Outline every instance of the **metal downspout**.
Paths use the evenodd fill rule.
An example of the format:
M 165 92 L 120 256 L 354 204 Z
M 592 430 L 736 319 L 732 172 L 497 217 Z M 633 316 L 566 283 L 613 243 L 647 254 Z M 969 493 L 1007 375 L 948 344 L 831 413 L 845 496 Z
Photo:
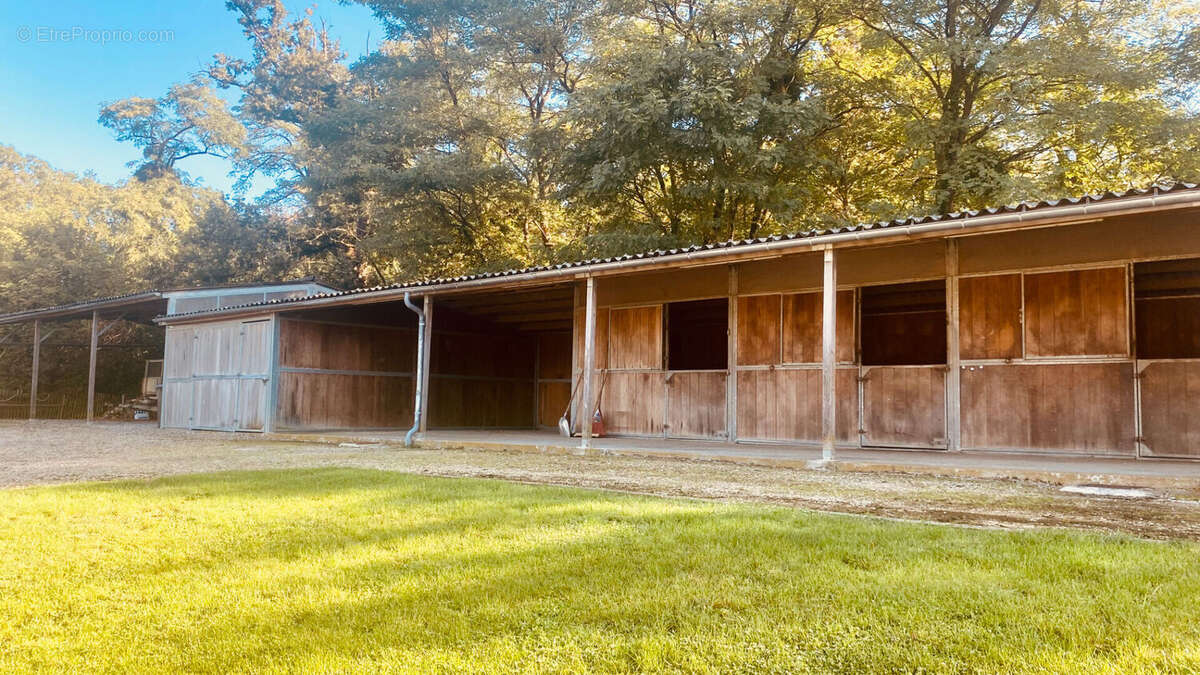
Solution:
M 421 385 L 424 380 L 424 367 L 425 361 L 423 357 L 426 347 L 424 340 L 426 317 L 424 310 L 412 303 L 410 293 L 405 291 L 403 299 L 405 306 L 418 315 L 417 346 L 417 365 L 414 401 L 414 424 L 407 432 L 404 441 L 405 447 L 412 447 L 414 434 L 418 431 L 423 413 L 424 401 L 424 393 Z

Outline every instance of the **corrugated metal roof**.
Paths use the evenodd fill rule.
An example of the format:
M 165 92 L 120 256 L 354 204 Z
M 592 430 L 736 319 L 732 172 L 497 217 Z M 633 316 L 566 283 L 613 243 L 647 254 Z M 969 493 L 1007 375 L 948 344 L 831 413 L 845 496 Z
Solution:
M 35 318 L 50 318 L 102 309 L 137 305 L 163 299 L 162 292 L 154 290 L 105 297 L 48 307 L 21 311 L 0 315 L 0 323 L 17 323 Z
M 89 312 L 95 309 L 109 309 L 136 305 L 158 300 L 164 300 L 168 294 L 192 291 L 210 291 L 244 289 L 302 284 L 313 284 L 340 292 L 335 287 L 318 281 L 314 276 L 274 282 L 249 282 L 190 287 L 179 287 L 162 290 L 154 289 L 127 294 L 103 297 L 48 307 L 25 310 L 0 315 L 0 324 L 18 323 L 36 318 L 54 318 Z
M 429 288 L 456 283 L 513 277 L 557 270 L 580 269 L 590 266 L 636 260 L 682 256 L 698 252 L 726 249 L 733 250 L 753 245 L 790 240 L 803 240 L 829 235 L 967 219 L 981 216 L 1032 211 L 1053 207 L 1077 205 L 1139 196 L 1165 194 L 1196 189 L 1198 184 L 1179 182 L 1117 192 L 1113 191 L 1072 197 L 1034 201 L 1027 201 L 991 208 L 928 215 L 824 229 L 811 230 L 749 239 L 734 240 L 669 249 L 664 249 L 604 258 L 597 258 L 494 272 L 421 280 L 342 291 L 335 293 L 321 293 L 301 298 L 282 299 L 171 315 L 171 319 L 200 315 L 225 313 L 254 308 L 293 304 L 318 300 L 416 288 Z

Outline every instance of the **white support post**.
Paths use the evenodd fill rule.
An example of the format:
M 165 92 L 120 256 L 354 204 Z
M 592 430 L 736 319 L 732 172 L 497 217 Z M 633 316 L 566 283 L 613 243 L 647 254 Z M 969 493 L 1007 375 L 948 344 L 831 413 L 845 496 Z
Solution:
M 32 366 L 29 411 L 29 420 L 36 420 L 39 377 L 41 337 L 40 320 L 35 319 L 33 323 Z
M 737 341 L 738 306 L 738 270 L 736 265 L 730 265 L 728 272 L 727 367 L 728 371 L 726 391 L 726 436 L 729 441 L 736 441 L 738 437 L 737 422 Z
M 417 356 L 421 361 L 419 370 L 421 380 L 418 385 L 423 393 L 418 422 L 419 433 L 425 434 L 428 427 L 428 412 L 430 396 L 430 356 L 432 349 L 432 328 L 434 305 L 433 297 L 427 294 L 423 299 L 423 311 L 425 315 L 425 320 L 423 340 L 423 352 Z
M 94 310 L 92 314 L 90 338 L 87 400 L 86 421 L 91 422 L 94 417 L 94 402 L 97 356 L 99 333 L 99 325 L 100 321 L 98 311 Z
M 822 462 L 831 462 L 835 457 L 836 423 L 836 305 L 837 299 L 836 254 L 832 248 L 827 248 L 824 252 L 823 264 L 822 343 Z
M 594 277 L 586 278 L 585 309 L 584 352 L 581 378 L 581 449 L 590 449 L 592 437 L 592 419 L 596 407 L 593 397 L 593 376 L 596 358 L 595 347 L 597 314 L 595 281 Z
M 947 239 L 946 246 L 947 288 L 946 292 L 947 316 L 947 362 L 946 397 L 947 447 L 949 451 L 961 451 L 961 379 L 959 337 L 959 267 L 958 240 Z

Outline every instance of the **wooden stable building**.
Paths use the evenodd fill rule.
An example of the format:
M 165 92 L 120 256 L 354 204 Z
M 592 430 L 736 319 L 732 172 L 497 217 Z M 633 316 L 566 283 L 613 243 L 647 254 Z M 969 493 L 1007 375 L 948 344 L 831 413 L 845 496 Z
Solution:
M 574 428 L 589 442 L 591 410 L 600 409 L 606 434 L 834 446 L 1035 452 L 1200 459 L 1200 188 L 1174 186 L 636 255 L 611 259 L 171 314 L 157 320 L 167 326 L 163 426 L 251 430 L 553 428 L 569 404 Z

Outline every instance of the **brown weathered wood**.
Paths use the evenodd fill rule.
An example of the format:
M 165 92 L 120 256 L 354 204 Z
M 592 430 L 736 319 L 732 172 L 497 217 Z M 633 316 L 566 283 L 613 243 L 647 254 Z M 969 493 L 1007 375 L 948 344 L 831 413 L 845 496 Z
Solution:
M 330 370 L 387 371 L 413 372 L 416 347 L 415 330 L 380 326 L 344 325 L 285 319 L 281 322 L 280 345 L 280 363 L 281 367 L 318 368 Z
M 404 429 L 410 427 L 413 417 L 413 382 L 412 378 L 345 374 L 284 372 L 280 374 L 278 427 L 282 429 L 304 429 L 385 428 Z
M 1132 363 L 1108 363 L 1086 364 L 1057 363 L 968 366 L 963 372 L 963 444 L 964 448 L 1133 455 L 1134 451 L 1134 400 Z
M 1141 374 L 1140 387 L 1142 422 L 1142 435 L 1149 456 L 1166 457 L 1200 458 L 1200 417 L 1195 413 L 1200 406 L 1200 361 L 1159 361 L 1146 364 Z
M 1143 298 L 1135 300 L 1137 355 L 1138 359 L 1200 358 L 1200 296 L 1185 297 Z
M 783 369 L 744 370 L 738 373 L 738 421 L 740 437 L 746 440 L 787 441 L 818 443 L 822 440 L 821 394 L 822 372 L 819 368 Z M 857 369 L 852 367 L 838 367 L 836 377 L 836 394 L 839 403 L 837 413 L 837 441 L 845 443 L 854 441 L 858 435 L 858 402 Z
M 549 427 L 556 426 L 568 402 L 572 385 L 568 382 L 538 382 L 538 422 L 540 426 Z
M 601 399 L 601 406 L 607 431 L 614 434 L 653 436 L 663 436 L 665 413 L 665 375 L 660 372 L 628 371 L 610 371 L 604 374 L 605 382 Z
M 1128 333 L 1126 271 L 1124 267 L 1025 274 L 1024 279 L 1026 356 L 1128 355 Z
M 641 307 L 614 309 L 610 311 L 608 342 L 609 352 L 608 362 L 610 369 L 663 369 L 663 352 L 662 307 L 658 305 Z
M 725 413 L 726 409 L 726 372 L 674 372 L 669 375 L 666 385 L 667 397 L 665 427 L 666 435 L 672 437 L 717 439 L 726 437 Z
M 738 298 L 737 321 L 737 335 L 738 349 L 737 362 L 741 365 L 770 365 L 779 364 L 781 359 L 780 342 L 781 295 L 773 295 L 747 296 Z
M 1009 274 L 966 278 L 959 279 L 959 328 L 960 358 L 965 359 L 1013 359 L 1021 357 L 1021 280 L 1020 274 Z
M 946 429 L 945 366 L 874 366 L 864 369 L 863 406 L 864 445 L 876 446 L 943 448 L 947 446 Z
M 572 378 L 572 336 L 570 332 L 541 333 L 536 337 L 538 350 L 537 367 L 537 393 L 536 404 L 538 412 L 538 426 L 552 427 L 556 425 L 569 401 Z
M 539 352 L 538 359 L 538 379 L 569 379 L 571 375 L 571 334 L 568 332 L 540 333 L 536 339 Z
M 804 364 L 821 362 L 821 293 L 801 293 L 783 295 L 782 351 L 784 363 Z M 837 304 L 837 359 L 839 363 L 850 363 L 854 361 L 855 332 L 855 321 L 854 290 L 838 291 Z

